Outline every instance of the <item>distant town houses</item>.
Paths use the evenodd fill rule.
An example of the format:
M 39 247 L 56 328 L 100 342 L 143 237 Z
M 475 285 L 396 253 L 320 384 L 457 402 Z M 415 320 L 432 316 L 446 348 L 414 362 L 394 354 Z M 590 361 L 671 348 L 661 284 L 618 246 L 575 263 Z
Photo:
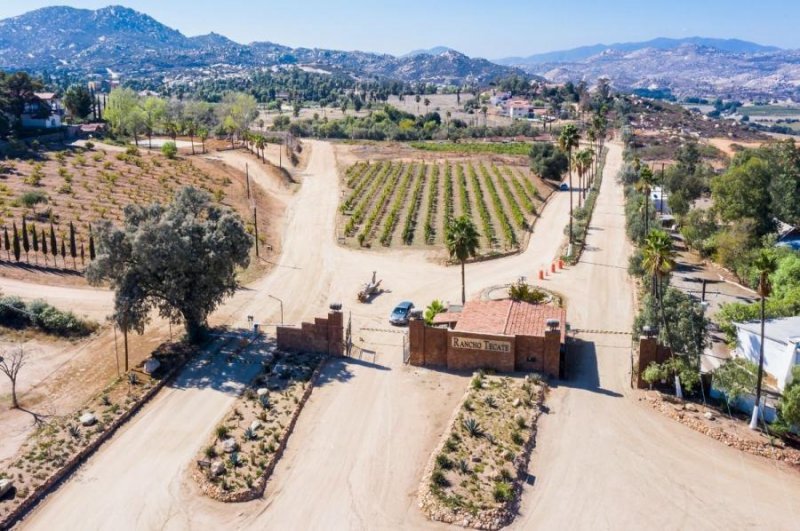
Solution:
M 23 112 L 21 116 L 21 124 L 23 128 L 30 129 L 56 129 L 61 127 L 64 111 L 60 100 L 56 93 L 50 92 L 35 93 L 36 99 L 26 104 Z

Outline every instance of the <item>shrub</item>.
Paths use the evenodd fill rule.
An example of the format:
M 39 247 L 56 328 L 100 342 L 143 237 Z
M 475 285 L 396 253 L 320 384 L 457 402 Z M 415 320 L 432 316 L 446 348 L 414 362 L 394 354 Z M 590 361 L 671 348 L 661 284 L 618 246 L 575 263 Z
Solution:
M 480 437 L 483 433 L 482 429 L 478 421 L 474 417 L 470 417 L 463 420 L 462 424 L 465 430 L 470 436 L 475 437 Z
M 130 146 L 126 148 L 125 154 L 131 157 L 137 157 L 141 154 L 140 153 L 137 147 L 133 146 Z
M 514 430 L 511 434 L 511 439 L 513 443 L 519 446 L 520 446 L 524 443 L 524 439 L 520 432 L 516 430 Z
M 176 144 L 172 141 L 168 141 L 163 144 L 161 150 L 162 154 L 169 159 L 173 159 L 177 156 L 178 152 Z
M 215 432 L 217 439 L 221 440 L 227 437 L 229 430 L 227 426 L 223 425 L 218 425 L 215 431 Z
M 487 395 L 484 401 L 487 406 L 491 408 L 495 408 L 497 405 L 496 399 L 491 395 Z
M 666 376 L 664 371 L 662 367 L 655 362 L 651 362 L 644 370 L 642 374 L 642 379 L 649 384 L 650 388 L 652 389 L 654 383 L 663 380 Z
M 512 300 L 526 302 L 536 304 L 542 303 L 547 298 L 547 294 L 543 290 L 533 287 L 526 283 L 520 281 L 511 285 L 509 289 L 509 296 Z
M 39 300 L 26 304 L 17 297 L 5 297 L 0 300 L 0 325 L 21 329 L 29 327 L 35 327 L 47 333 L 64 337 L 81 337 L 93 333 L 98 327 L 97 323 L 82 320 L 72 313 L 59 310 L 43 301 Z
M 434 487 L 446 487 L 450 485 L 450 483 L 447 479 L 444 474 L 441 470 L 435 470 L 431 476 L 431 481 Z
M 240 456 L 238 452 L 232 452 L 229 457 L 229 462 L 233 468 L 237 468 L 238 467 L 242 464 Z
M 255 431 L 248 427 L 244 432 L 243 435 L 245 440 L 255 440 L 257 437 L 257 433 L 256 435 Z
M 206 457 L 210 459 L 216 457 L 217 455 L 216 448 L 212 445 L 210 445 L 205 448 L 204 453 Z
M 511 484 L 505 481 L 499 481 L 495 482 L 493 490 L 493 496 L 496 502 L 507 502 L 513 499 L 513 488 Z
M 453 466 L 453 461 L 446 455 L 441 453 L 436 456 L 436 463 L 439 468 L 447 470 L 451 469 Z

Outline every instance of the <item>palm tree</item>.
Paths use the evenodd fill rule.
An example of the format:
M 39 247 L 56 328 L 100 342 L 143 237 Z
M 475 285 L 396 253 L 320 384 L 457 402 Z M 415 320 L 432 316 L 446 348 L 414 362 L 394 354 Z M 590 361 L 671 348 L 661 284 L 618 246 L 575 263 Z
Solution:
M 656 229 L 650 232 L 645 240 L 642 250 L 642 265 L 644 269 L 651 277 L 652 287 L 652 294 L 655 299 L 659 309 L 665 334 L 666 345 L 671 351 L 671 356 L 674 361 L 674 354 L 671 350 L 671 344 L 669 325 L 664 308 L 663 299 L 666 282 L 665 281 L 675 266 L 675 253 L 670 235 L 666 231 Z M 680 384 L 676 378 L 676 394 L 680 394 Z
M 578 174 L 579 180 L 579 186 L 581 190 L 579 193 L 579 209 L 582 205 L 582 198 L 585 198 L 585 189 L 586 187 L 584 178 L 591 166 L 591 159 L 592 155 L 591 150 L 587 149 L 579 151 L 573 156 L 572 165 Z
M 437 314 L 444 313 L 447 309 L 442 301 L 435 299 L 428 305 L 424 312 L 423 316 L 425 323 L 430 327 L 433 323 L 434 319 Z
M 759 350 L 759 363 L 757 376 L 756 397 L 750 424 L 750 429 L 757 430 L 759 417 L 759 406 L 761 398 L 764 358 L 765 324 L 765 302 L 771 291 L 770 274 L 774 273 L 777 268 L 777 260 L 774 254 L 764 248 L 754 262 L 754 265 L 759 274 L 758 292 L 761 299 L 760 315 L 761 323 L 761 338 Z
M 451 219 L 446 228 L 445 235 L 445 242 L 451 259 L 458 260 L 461 264 L 462 290 L 462 304 L 465 304 L 465 263 L 468 258 L 476 256 L 479 245 L 479 241 L 480 235 L 476 227 L 470 218 L 465 215 L 455 219 Z
M 649 234 L 649 217 L 648 208 L 650 201 L 650 195 L 653 187 L 656 183 L 654 174 L 649 166 L 644 166 L 641 170 L 639 179 L 636 184 L 636 188 L 644 197 L 644 204 L 643 209 L 645 234 Z
M 575 126 L 571 124 L 567 124 L 561 131 L 558 141 L 559 146 L 561 150 L 566 152 L 568 156 L 568 160 L 572 160 L 572 152 L 579 144 L 580 136 Z M 573 244 L 573 202 L 572 169 L 570 164 L 569 173 L 570 212 L 569 233 L 569 243 Z

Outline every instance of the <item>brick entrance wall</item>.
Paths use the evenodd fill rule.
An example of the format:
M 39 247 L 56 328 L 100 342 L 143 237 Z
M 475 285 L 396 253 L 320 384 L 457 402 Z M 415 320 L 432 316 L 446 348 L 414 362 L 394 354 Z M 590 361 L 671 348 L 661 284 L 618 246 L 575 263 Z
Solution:
M 330 311 L 327 318 L 316 318 L 313 323 L 303 322 L 299 327 L 289 326 L 278 326 L 276 335 L 278 348 L 285 351 L 321 353 L 340 356 L 344 355 L 344 338 L 343 315 L 341 311 Z
M 502 372 L 527 371 L 536 371 L 555 378 L 559 377 L 561 354 L 561 330 L 547 331 L 544 337 L 524 336 L 511 336 L 458 332 L 444 328 L 427 327 L 422 319 L 409 321 L 410 360 L 410 365 L 441 367 L 454 370 L 465 370 L 492 369 Z M 511 344 L 509 352 L 454 347 L 453 338 L 486 340 Z

